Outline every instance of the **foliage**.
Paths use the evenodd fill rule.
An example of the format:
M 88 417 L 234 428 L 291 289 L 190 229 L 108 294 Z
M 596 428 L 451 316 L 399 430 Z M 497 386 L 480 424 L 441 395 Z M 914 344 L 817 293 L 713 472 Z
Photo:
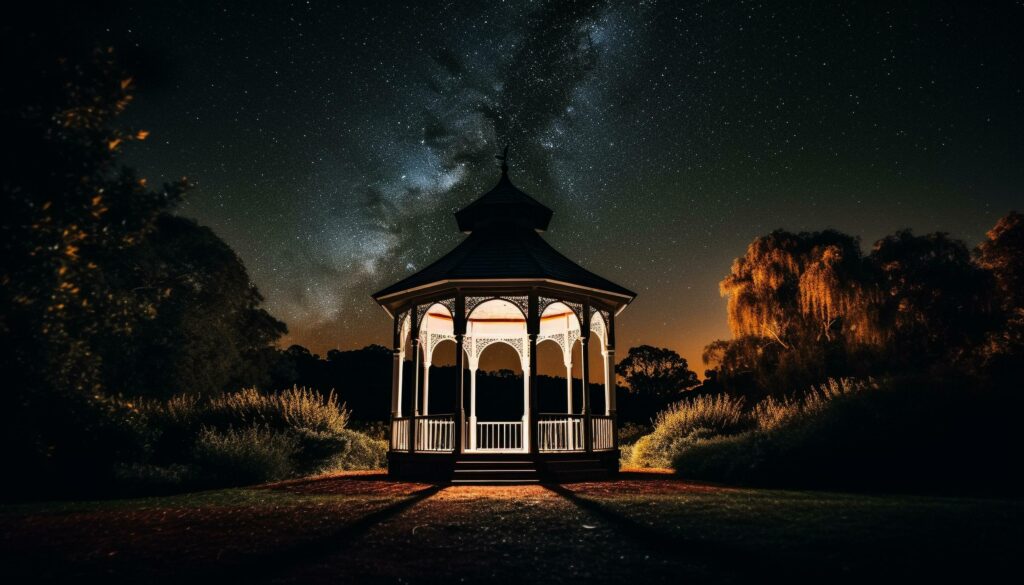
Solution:
M 143 395 L 166 397 L 185 390 L 211 394 L 266 375 L 259 371 L 266 348 L 284 332 L 284 326 L 258 307 L 262 300 L 237 256 L 212 231 L 170 214 L 189 188 L 185 179 L 155 189 L 120 162 L 124 149 L 149 137 L 147 130 L 125 127 L 120 118 L 134 99 L 135 82 L 114 50 L 78 36 L 70 18 L 41 27 L 25 22 L 16 29 L 5 25 L 0 45 L 6 57 L 6 82 L 0 93 L 0 121 L 11 149 L 0 162 L 0 253 L 4 260 L 0 270 L 0 375 L 8 388 L 2 422 L 5 444 L 15 450 L 13 473 L 44 486 L 99 486 L 147 449 L 146 429 L 137 429 L 137 415 L 117 397 Z
M 704 352 L 704 363 L 713 369 L 715 384 L 729 392 L 757 399 L 809 387 L 834 377 L 921 373 L 943 368 L 969 371 L 988 368 L 994 357 L 1004 366 L 1008 356 L 1023 355 L 1016 340 L 1024 339 L 1019 295 L 1015 286 L 1024 272 L 1024 231 L 1020 214 L 1012 213 L 1001 220 L 978 249 L 975 262 L 964 244 L 940 232 L 917 237 L 907 229 L 879 240 L 867 256 L 861 253 L 858 239 L 834 231 L 791 233 L 780 230 L 754 240 L 721 284 L 721 293 L 728 298 L 728 317 L 734 339 L 709 343 Z
M 767 398 L 746 411 L 727 411 L 738 416 L 734 425 L 721 425 L 719 429 L 688 422 L 701 416 L 707 405 L 683 402 L 661 416 L 654 432 L 637 443 L 630 464 L 645 466 L 670 466 L 688 478 L 763 486 L 845 489 L 1012 490 L 1020 488 L 1005 462 L 1019 459 L 1024 444 L 1015 430 L 1021 399 L 1012 392 L 996 393 L 976 389 L 964 380 L 918 379 L 892 379 L 884 381 L 833 380 L 800 397 Z
M 743 401 L 726 395 L 712 396 L 701 396 L 674 403 L 658 414 L 654 422 L 654 431 L 638 440 L 632 449 L 632 464 L 641 467 L 669 467 L 677 454 L 698 440 L 712 436 L 733 434 L 747 430 L 753 423 L 743 409 Z
M 237 429 L 218 430 L 211 428 L 203 428 L 196 439 L 192 460 L 202 476 L 201 483 L 211 485 L 243 485 L 283 479 L 294 474 L 293 460 L 299 448 L 298 442 L 294 437 L 259 426 L 250 426 Z
M 661 398 L 673 398 L 681 392 L 698 384 L 697 374 L 689 369 L 686 360 L 670 349 L 642 345 L 630 348 L 627 356 L 616 365 L 616 374 L 624 378 L 631 392 Z

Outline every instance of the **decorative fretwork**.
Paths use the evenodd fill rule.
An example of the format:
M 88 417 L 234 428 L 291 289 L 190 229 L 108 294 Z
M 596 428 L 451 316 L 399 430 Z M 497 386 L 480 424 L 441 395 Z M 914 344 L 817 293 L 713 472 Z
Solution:
M 607 343 L 607 329 L 606 329 L 604 316 L 598 311 L 592 308 L 591 311 L 591 330 L 600 337 L 603 343 Z
M 439 344 L 445 341 L 457 341 L 454 335 L 430 332 L 426 342 L 426 347 L 428 348 L 427 355 L 431 357 L 435 349 Z
M 538 344 L 543 341 L 553 341 L 559 344 L 562 349 L 563 355 L 567 353 L 566 332 L 553 333 L 555 334 L 542 335 L 538 337 Z
M 523 363 L 527 363 L 529 350 L 524 344 L 522 337 L 483 337 L 479 338 L 474 338 L 472 344 L 473 352 L 472 356 L 475 361 L 479 360 L 480 356 L 486 348 L 495 343 L 505 343 L 511 346 L 518 354 Z
M 455 315 L 455 298 L 449 298 L 438 301 L 438 303 L 447 308 L 450 314 L 454 317 Z
M 560 300 L 555 298 L 541 296 L 543 297 L 538 297 L 538 313 L 542 315 L 547 308 L 549 306 L 555 303 L 561 302 Z
M 471 296 L 465 298 L 465 308 L 467 316 L 471 314 L 474 309 L 479 305 L 488 300 L 491 300 L 492 297 L 483 297 Z
M 416 306 L 416 314 L 417 318 L 416 320 L 418 327 L 422 328 L 423 320 L 424 315 L 425 315 L 432 303 L 430 304 L 422 304 Z
M 584 306 L 580 303 L 569 301 L 560 301 L 564 304 L 576 315 L 579 320 L 581 324 L 585 322 L 583 312 L 584 314 Z
M 499 297 L 502 299 L 512 303 L 520 309 L 524 315 L 529 315 L 529 297 L 524 295 L 525 296 L 507 296 Z
M 494 300 L 503 300 L 512 304 L 521 310 L 524 316 L 528 314 L 529 306 L 529 296 L 495 296 L 489 297 L 475 296 L 473 297 L 466 297 L 465 302 L 465 308 L 467 316 L 471 314 L 475 308 L 486 302 Z

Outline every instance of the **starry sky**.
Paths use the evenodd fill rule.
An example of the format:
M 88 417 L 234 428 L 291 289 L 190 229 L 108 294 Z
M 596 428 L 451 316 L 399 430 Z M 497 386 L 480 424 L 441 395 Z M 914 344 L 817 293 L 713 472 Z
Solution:
M 272 312 L 290 326 L 286 343 L 300 343 L 318 352 L 389 342 L 389 318 L 368 296 L 444 254 L 462 238 L 451 214 L 490 188 L 500 175 L 493 156 L 508 142 L 512 181 L 556 211 L 546 239 L 577 263 L 640 293 L 618 322 L 619 353 L 641 342 L 675 348 L 699 371 L 702 346 L 729 333 L 717 284 L 752 239 L 773 229 L 814 230 L 831 227 L 862 236 L 865 247 L 898 228 L 948 231 L 974 245 L 997 218 L 1024 202 L 1024 84 L 1021 34 L 1024 10 L 1019 3 L 908 2 L 888 3 L 818 2 L 388 2 L 144 3 L 119 7 L 102 16 L 104 27 L 149 57 L 127 122 L 150 131 L 150 138 L 130 151 L 129 162 L 152 181 L 188 176 L 197 186 L 179 212 L 211 227 L 239 253 Z

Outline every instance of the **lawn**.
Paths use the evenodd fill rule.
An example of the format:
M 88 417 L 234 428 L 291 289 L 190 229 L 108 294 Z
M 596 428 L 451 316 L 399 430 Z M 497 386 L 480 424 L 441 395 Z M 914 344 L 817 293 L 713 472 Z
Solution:
M 662 473 L 624 472 L 617 481 L 517 487 L 448 487 L 388 481 L 381 473 L 348 473 L 244 489 L 223 490 L 169 497 L 114 501 L 7 505 L 0 513 L 3 582 L 95 580 L 110 582 L 210 581 L 259 583 L 412 582 L 616 582 L 638 578 L 648 582 L 694 582 L 859 581 L 866 579 L 985 578 L 1012 567 L 1022 553 L 1024 508 L 1018 500 L 955 498 L 740 489 L 690 482 Z

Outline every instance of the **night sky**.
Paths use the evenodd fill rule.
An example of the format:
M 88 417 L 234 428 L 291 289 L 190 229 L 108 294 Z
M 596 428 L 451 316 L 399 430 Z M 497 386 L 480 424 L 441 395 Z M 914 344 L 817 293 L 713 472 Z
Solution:
M 368 295 L 447 253 L 461 238 L 451 214 L 491 187 L 500 174 L 493 156 L 509 142 L 512 180 L 556 212 L 546 239 L 581 265 L 640 293 L 618 322 L 620 356 L 628 346 L 645 343 L 676 348 L 700 371 L 700 350 L 708 341 L 729 336 L 717 283 L 753 238 L 774 229 L 815 230 L 831 227 L 862 236 L 865 247 L 898 228 L 947 231 L 973 245 L 1009 209 L 1024 207 L 1022 34 L 1024 10 L 1020 3 L 898 3 L 900 8 L 876 9 L 852 3 L 518 2 L 306 3 L 221 7 L 162 2 L 112 11 L 107 27 L 152 58 L 127 121 L 152 133 L 130 151 L 128 160 L 152 181 L 187 176 L 198 185 L 179 212 L 211 227 L 239 253 L 271 309 L 292 331 L 284 343 L 301 343 L 318 352 L 389 342 L 389 320 Z

